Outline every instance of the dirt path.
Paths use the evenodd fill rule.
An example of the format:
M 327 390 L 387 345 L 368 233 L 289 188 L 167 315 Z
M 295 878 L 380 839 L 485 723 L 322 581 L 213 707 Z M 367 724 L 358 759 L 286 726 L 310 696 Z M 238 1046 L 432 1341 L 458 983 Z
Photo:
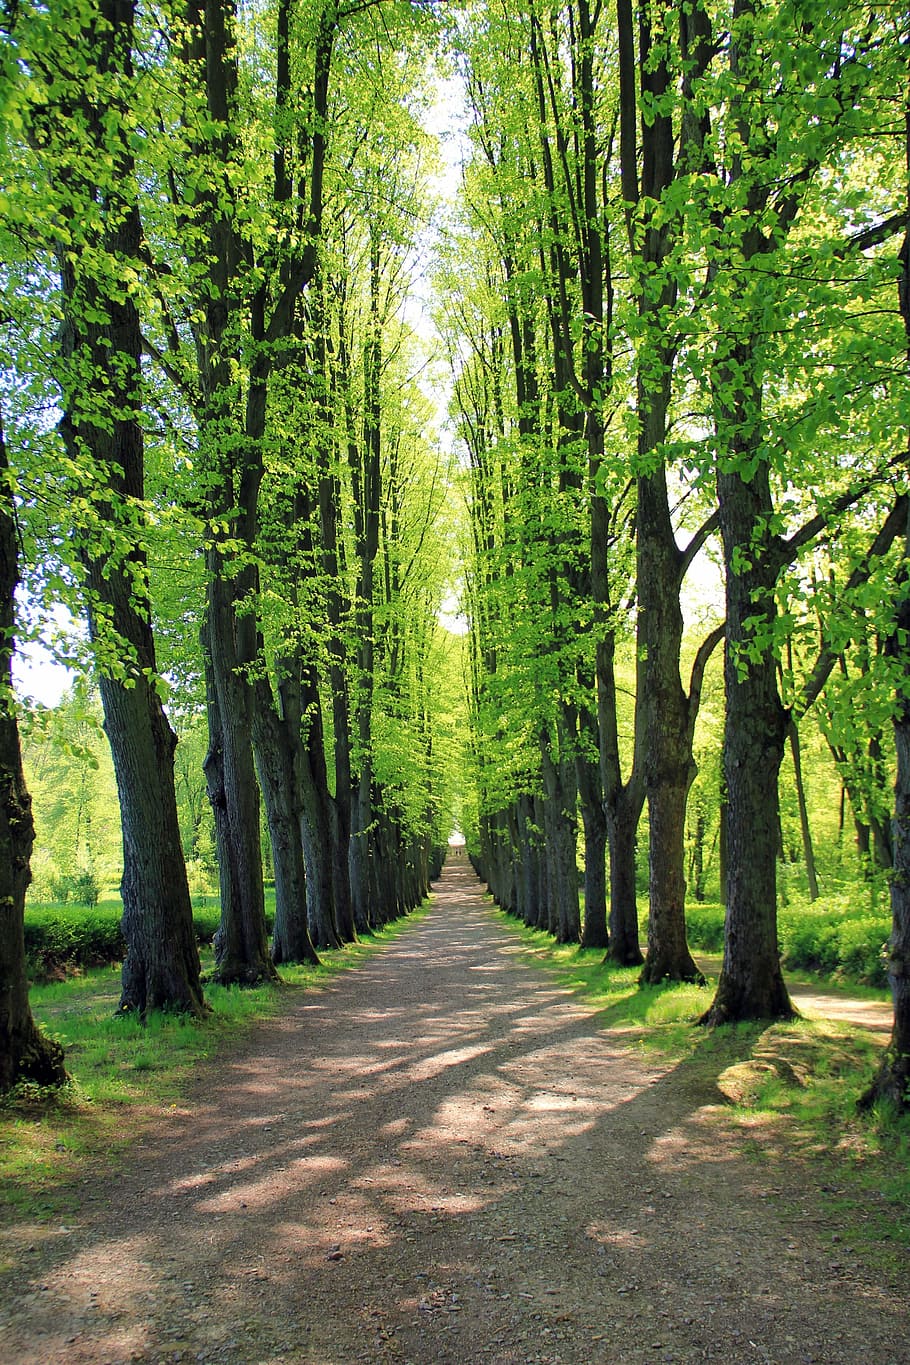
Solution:
M 0 1359 L 7 1365 L 188 1361 L 256 1365 L 284 1362 L 555 1363 L 706 1361 L 894 1365 L 907 1360 L 906 1283 L 882 1288 L 846 1247 L 832 1248 L 819 1237 L 824 1220 L 802 1171 L 737 1158 L 717 1113 L 718 1092 L 680 1067 L 655 1069 L 595 1027 L 589 1010 L 518 959 L 517 941 L 489 913 L 465 865 L 447 869 L 430 914 L 363 967 L 297 1004 L 284 1020 L 261 1027 L 241 1056 L 203 1074 L 187 1110 L 137 1144 L 123 1172 L 104 1189 L 86 1182 L 84 1205 L 75 1226 L 34 1230 L 26 1250 L 0 1243 Z

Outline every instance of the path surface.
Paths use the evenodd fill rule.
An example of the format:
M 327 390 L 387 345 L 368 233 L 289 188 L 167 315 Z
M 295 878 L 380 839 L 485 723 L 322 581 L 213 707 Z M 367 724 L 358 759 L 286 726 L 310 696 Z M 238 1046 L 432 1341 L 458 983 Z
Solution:
M 450 867 L 434 896 L 434 911 L 358 970 L 296 1004 L 285 1019 L 265 1025 L 226 1067 L 205 1069 L 184 1112 L 136 1145 L 122 1175 L 103 1188 L 90 1184 L 76 1225 L 36 1231 L 27 1250 L 0 1247 L 0 1359 L 6 1365 L 195 1361 L 239 1365 L 376 1362 L 592 1365 L 596 1362 L 753 1362 L 894 1365 L 907 1360 L 907 1284 L 881 1287 L 848 1249 L 823 1240 L 824 1219 L 802 1172 L 737 1157 L 717 1113 L 718 1092 L 680 1067 L 655 1068 L 595 1026 L 591 1011 L 520 960 L 516 938 L 490 914 L 469 869 Z

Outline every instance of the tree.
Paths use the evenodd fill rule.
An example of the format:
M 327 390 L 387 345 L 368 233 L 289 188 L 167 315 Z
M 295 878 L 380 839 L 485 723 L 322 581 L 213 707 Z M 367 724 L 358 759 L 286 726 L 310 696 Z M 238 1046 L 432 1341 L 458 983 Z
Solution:
M 18 557 L 13 488 L 3 431 L 0 423 L 0 1090 L 5 1090 L 23 1079 L 46 1085 L 61 1085 L 67 1080 L 62 1048 L 39 1031 L 32 1017 L 28 1001 L 23 924 L 25 896 L 30 878 L 30 857 L 34 834 L 30 801 L 23 774 L 11 670 L 15 641 L 15 591 L 18 580 Z
M 891 883 L 892 931 L 889 944 L 888 975 L 894 1006 L 894 1021 L 890 1042 L 878 1071 L 859 1104 L 866 1109 L 879 1099 L 888 1099 L 900 1113 L 910 1111 L 910 589 L 910 521 L 906 528 L 894 628 L 887 645 L 895 670 L 895 708 L 893 725 L 897 764 L 893 829 L 894 839 L 894 868 Z M 910 373 L 910 183 L 908 179 L 908 217 L 899 253 L 898 300 L 904 330 L 906 373 Z M 910 175 L 910 97 L 904 107 L 905 165 Z
M 641 981 L 694 980 L 700 975 L 687 947 L 685 925 L 685 826 L 687 797 L 696 772 L 692 745 L 704 668 L 723 631 L 714 630 L 696 656 L 689 691 L 684 690 L 680 674 L 683 622 L 680 595 L 684 576 L 715 523 L 710 516 L 680 549 L 671 514 L 667 449 L 678 321 L 674 315 L 686 306 L 678 286 L 687 264 L 680 259 L 681 212 L 674 200 L 678 182 L 699 171 L 708 119 L 699 116 L 692 95 L 713 54 L 709 20 L 698 2 L 681 10 L 663 3 L 645 4 L 639 12 L 636 68 L 632 66 L 636 46 L 629 0 L 618 0 L 621 176 L 637 302 L 636 431 L 637 510 L 635 531 L 640 705 L 636 725 L 645 735 L 644 782 L 649 814 L 649 944 Z M 680 108 L 674 107 L 674 75 L 682 71 Z M 641 108 L 639 137 L 635 124 Z
M 173 766 L 175 739 L 161 701 L 148 595 L 140 361 L 142 340 L 135 294 L 142 240 L 134 159 L 130 138 L 135 8 L 132 0 L 109 0 L 92 10 L 66 0 L 49 11 L 19 12 L 15 33 L 23 62 L 44 79 L 44 87 L 30 86 L 25 126 L 38 163 L 57 194 L 43 229 L 45 248 L 56 251 L 62 319 L 59 362 L 54 368 L 63 410 L 59 427 L 70 473 L 69 484 L 86 520 L 74 533 L 108 737 L 117 778 L 123 838 L 123 932 L 127 947 L 120 1004 L 122 1010 L 176 1009 L 204 1013 L 190 900 L 177 821 Z
M 888 69 L 872 57 L 895 49 L 887 20 L 878 34 L 845 32 L 840 14 L 826 14 L 825 23 L 806 27 L 786 9 L 762 13 L 747 0 L 736 0 L 729 48 L 726 159 L 710 184 L 704 213 L 714 224 L 706 276 L 716 325 L 710 376 L 716 449 L 714 473 L 724 557 L 726 618 L 724 771 L 726 796 L 727 916 L 724 960 L 716 996 L 703 1022 L 789 1016 L 793 1009 L 781 974 L 776 926 L 776 853 L 779 840 L 778 777 L 791 719 L 777 689 L 776 656 L 784 630 L 776 597 L 784 568 L 888 476 L 894 440 L 882 416 L 874 366 L 868 366 L 866 382 L 845 393 L 838 359 L 848 366 L 855 341 L 842 319 L 861 316 L 883 280 L 875 259 L 857 272 L 858 250 L 881 242 L 879 230 L 845 243 L 851 198 L 844 138 L 873 141 L 876 134 L 854 116 L 862 97 L 876 99 L 876 83 Z M 812 393 L 806 387 L 805 321 L 807 312 L 826 336 L 829 350 L 814 363 Z M 875 339 L 883 368 L 894 343 L 887 322 Z M 773 52 L 782 54 L 779 84 L 769 91 Z M 824 244 L 810 231 L 810 222 L 829 232 Z M 768 122 L 769 96 L 776 112 L 773 135 Z M 849 269 L 829 268 L 849 257 Z

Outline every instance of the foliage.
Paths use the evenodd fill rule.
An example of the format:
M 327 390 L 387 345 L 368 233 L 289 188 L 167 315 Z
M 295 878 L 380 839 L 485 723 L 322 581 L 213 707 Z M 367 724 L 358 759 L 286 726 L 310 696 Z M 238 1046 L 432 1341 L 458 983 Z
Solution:
M 25 922 L 25 949 L 30 973 L 35 980 L 46 980 L 104 963 L 120 963 L 124 954 L 124 944 L 120 927 L 122 906 L 119 900 L 107 899 L 88 910 L 77 905 L 32 903 L 27 908 Z M 199 946 L 212 944 L 220 922 L 220 910 L 217 896 L 204 896 L 193 899 L 193 928 Z M 267 902 L 266 926 L 271 930 L 274 914 L 273 901 L 270 909 Z
M 114 771 L 102 726 L 102 714 L 97 692 L 82 679 L 76 679 L 55 707 L 34 706 L 24 714 L 22 730 L 24 768 L 32 800 L 37 839 L 32 856 L 33 879 L 29 900 L 77 900 L 96 887 L 99 893 L 103 887 L 118 883 L 123 862 Z
M 64 875 L 53 880 L 51 886 L 53 899 L 64 903 L 71 902 L 77 905 L 92 907 L 97 905 L 100 895 L 101 887 L 93 872 L 87 870 L 79 873 Z
M 838 981 L 853 982 L 872 987 L 886 988 L 886 946 L 891 927 L 890 918 L 883 910 L 876 915 L 860 904 L 856 893 L 846 893 L 839 896 L 823 897 L 814 903 L 794 900 L 779 911 L 778 922 L 783 965 L 791 970 L 813 972 Z M 724 947 L 724 910 L 722 905 L 705 903 L 690 906 L 686 912 L 689 943 L 706 952 L 720 952 Z

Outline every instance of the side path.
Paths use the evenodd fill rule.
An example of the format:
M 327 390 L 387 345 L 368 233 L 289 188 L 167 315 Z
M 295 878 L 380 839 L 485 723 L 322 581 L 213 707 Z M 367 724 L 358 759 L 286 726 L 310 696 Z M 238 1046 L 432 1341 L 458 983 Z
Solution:
M 105 1185 L 86 1181 L 84 1206 L 73 1224 L 0 1245 L 0 1360 L 21 1365 L 187 1361 L 252 1365 L 381 1362 L 523 1365 L 706 1361 L 888 1365 L 907 1359 L 906 1284 L 881 1288 L 845 1248 L 835 1262 L 818 1235 L 822 1217 L 802 1172 L 737 1159 L 717 1119 L 717 1092 L 687 1078 L 685 1067 L 655 1068 L 596 1028 L 592 1012 L 519 959 L 516 938 L 491 914 L 465 864 L 450 866 L 433 896 L 433 912 L 360 969 L 292 1005 L 287 1018 L 264 1026 L 226 1067 L 204 1069 L 185 1110 L 135 1146 L 122 1172 Z

